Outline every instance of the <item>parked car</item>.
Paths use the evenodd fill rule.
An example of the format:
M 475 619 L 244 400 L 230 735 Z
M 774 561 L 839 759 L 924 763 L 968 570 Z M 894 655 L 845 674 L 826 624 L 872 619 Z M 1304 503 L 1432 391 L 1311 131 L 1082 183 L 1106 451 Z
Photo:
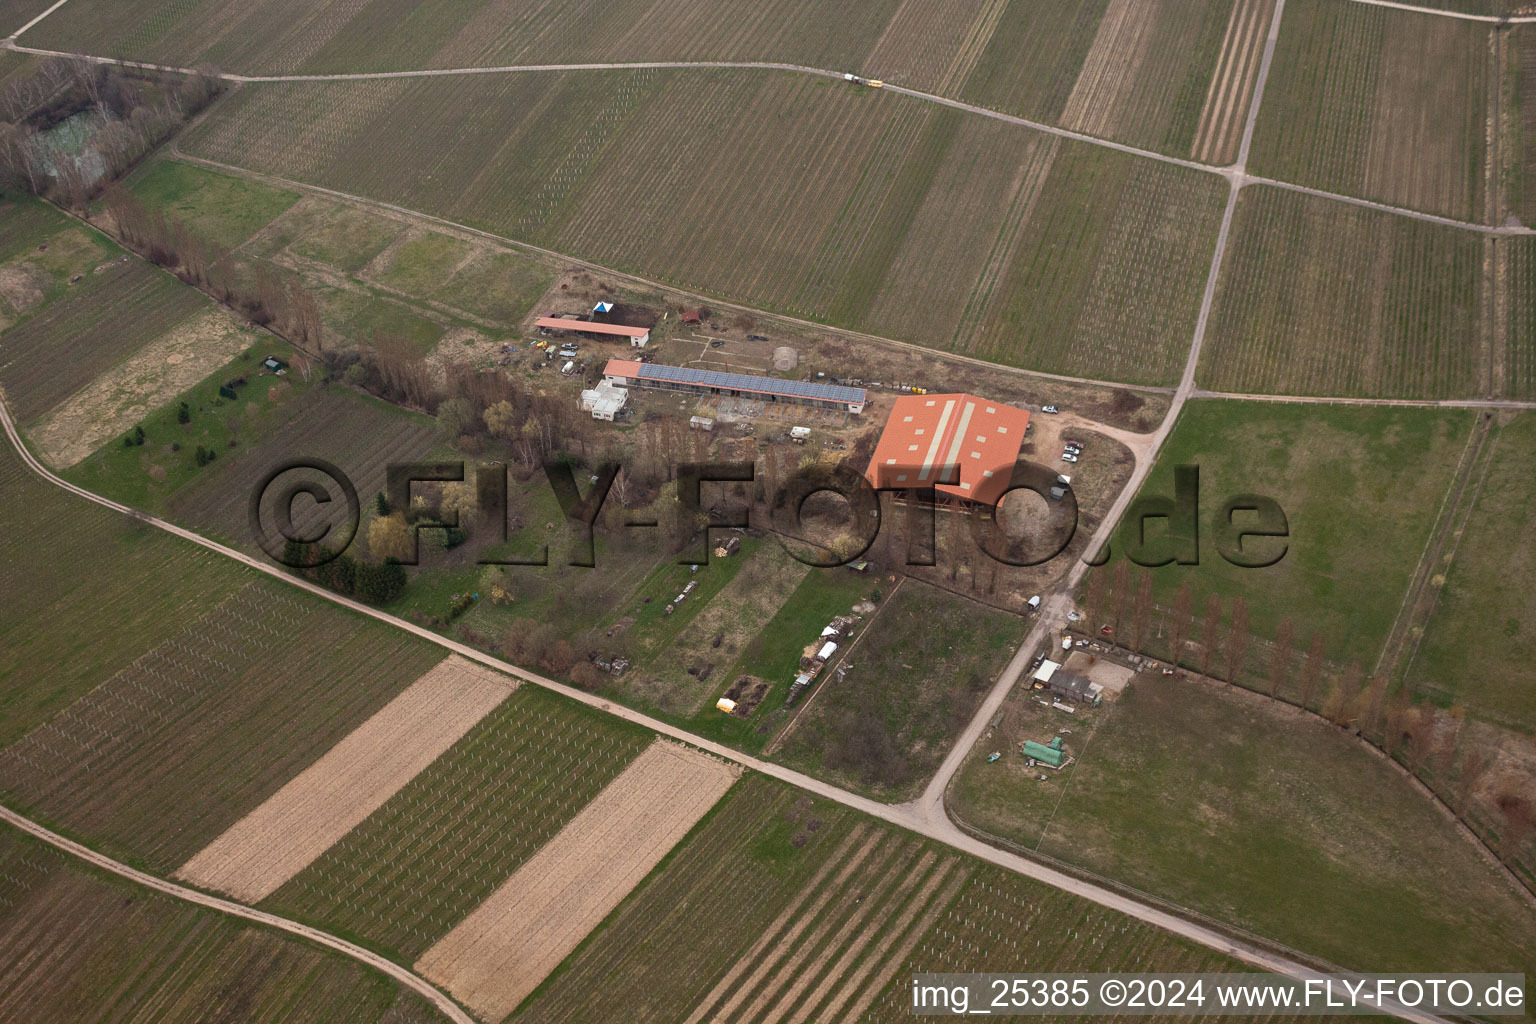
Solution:
M 1070 452 L 1064 452 L 1061 457 L 1064 462 L 1075 463 L 1078 461 L 1078 456 Z
M 1059 413 L 1058 407 L 1054 405 L 1043 405 L 1041 412 L 1048 414 L 1055 414 Z

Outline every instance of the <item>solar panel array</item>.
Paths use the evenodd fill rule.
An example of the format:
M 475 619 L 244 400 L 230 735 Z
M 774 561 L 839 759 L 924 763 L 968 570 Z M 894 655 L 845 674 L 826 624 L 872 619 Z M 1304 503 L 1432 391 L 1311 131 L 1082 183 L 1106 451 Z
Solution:
M 763 392 L 798 398 L 804 398 L 845 403 L 863 403 L 866 399 L 865 389 L 808 382 L 777 379 L 736 373 L 646 363 L 639 366 L 639 378 L 697 385 L 730 390 Z

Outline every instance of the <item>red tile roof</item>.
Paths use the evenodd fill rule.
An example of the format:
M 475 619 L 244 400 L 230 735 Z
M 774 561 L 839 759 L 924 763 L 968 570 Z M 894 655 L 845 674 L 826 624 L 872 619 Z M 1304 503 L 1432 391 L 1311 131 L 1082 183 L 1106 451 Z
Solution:
M 589 333 L 613 335 L 633 338 L 648 335 L 650 330 L 645 328 L 553 317 L 540 317 L 536 322 L 535 327 L 568 330 Z
M 1029 412 L 964 393 L 897 397 L 865 475 L 875 487 L 910 487 L 935 486 L 937 491 L 984 504 L 994 505 L 1008 488 L 1029 419 Z

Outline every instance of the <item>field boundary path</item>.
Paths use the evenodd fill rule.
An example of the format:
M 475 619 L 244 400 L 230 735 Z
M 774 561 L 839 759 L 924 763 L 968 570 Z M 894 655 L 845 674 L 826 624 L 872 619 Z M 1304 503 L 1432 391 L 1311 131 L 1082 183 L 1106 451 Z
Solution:
M 1536 236 L 1536 229 L 1517 224 L 1492 225 L 1456 219 L 1308 186 L 1247 174 L 1245 167 L 1252 130 L 1245 131 L 1245 142 L 1237 162 L 1230 166 L 1217 166 L 1153 151 L 888 82 L 883 90 L 1051 135 L 1121 152 L 1132 156 L 1224 177 L 1237 189 L 1250 185 L 1266 185 L 1421 221 L 1492 236 Z M 247 75 L 218 71 L 213 77 L 235 84 L 324 83 L 545 72 L 719 69 L 785 71 L 842 81 L 843 72 L 792 63 L 741 61 L 656 61 L 519 65 L 304 75 Z M 58 51 L 20 45 L 13 36 L 0 41 L 0 48 L 40 56 L 64 58 L 165 73 L 189 75 L 199 74 L 196 69 L 65 51 Z M 1257 81 L 1248 106 L 1249 129 L 1256 120 L 1263 92 Z M 1261 72 L 1266 71 L 1273 52 L 1273 38 L 1267 41 Z M 229 167 L 208 161 L 211 166 Z
M 1303 980 L 1321 976 L 1318 971 L 1291 958 L 1233 936 L 1217 928 L 1143 902 L 979 840 L 956 826 L 939 805 L 936 814 L 915 804 L 887 805 L 791 769 L 756 758 L 608 700 L 531 672 L 429 630 L 330 591 L 186 529 L 77 486 L 53 474 L 27 449 L 5 401 L 0 397 L 0 426 L 24 463 L 42 479 L 74 495 L 181 538 L 332 603 L 397 628 L 461 656 L 720 757 L 898 827 L 923 835 L 981 860 L 1136 919 L 1259 969 Z M 61 849 L 158 890 L 309 938 L 388 973 L 433 1001 L 457 1024 L 475 1024 L 446 995 L 412 972 L 373 953 L 317 929 L 192 890 L 132 869 L 52 832 L 9 809 L 0 807 L 0 817 Z M 1441 1017 L 1400 1007 L 1388 1008 L 1397 1017 L 1426 1024 L 1451 1024 Z M 1011 686 L 1026 658 L 1027 645 L 1004 672 Z M 1058 613 L 1064 610 L 1067 594 L 1059 591 L 1049 605 Z M 1007 689 L 1000 683 L 988 700 L 1000 702 Z M 963 746 L 949 755 L 957 765 L 969 746 Z
M 431 1001 L 447 1018 L 458 1024 L 476 1024 L 473 1018 L 443 992 L 413 972 L 377 954 L 318 929 L 165 880 L 130 867 L 43 827 L 7 807 L 0 806 L 0 819 L 22 831 L 96 867 L 161 893 L 198 905 L 290 933 L 346 955 L 385 974 Z

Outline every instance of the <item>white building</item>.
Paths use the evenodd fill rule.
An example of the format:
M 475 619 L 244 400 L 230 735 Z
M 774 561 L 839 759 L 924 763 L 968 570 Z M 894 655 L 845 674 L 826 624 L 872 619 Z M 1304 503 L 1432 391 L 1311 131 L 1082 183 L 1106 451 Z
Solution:
M 626 389 L 616 386 L 604 379 L 595 388 L 581 391 L 581 408 L 591 413 L 595 420 L 614 421 L 616 414 L 626 405 L 628 394 Z

